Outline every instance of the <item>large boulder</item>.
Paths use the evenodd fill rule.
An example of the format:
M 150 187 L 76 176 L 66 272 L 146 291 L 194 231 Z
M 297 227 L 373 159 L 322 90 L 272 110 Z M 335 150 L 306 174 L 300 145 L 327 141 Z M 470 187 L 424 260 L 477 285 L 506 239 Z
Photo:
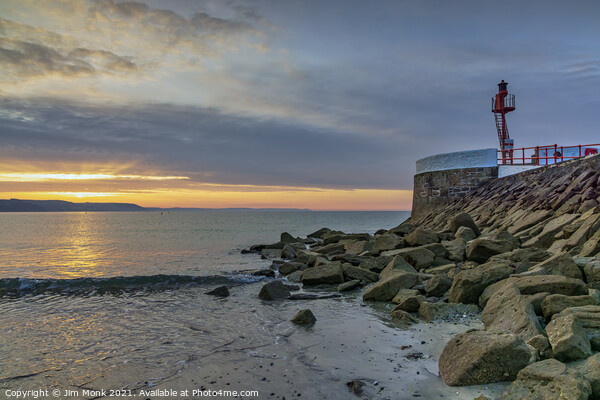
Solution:
M 564 214 L 560 216 L 552 219 L 546 223 L 540 233 L 523 243 L 521 247 L 529 247 L 548 248 L 555 239 L 554 236 L 561 231 L 563 227 L 573 222 L 580 215 L 576 214 Z
M 384 279 L 391 275 L 396 273 L 401 272 L 417 273 L 417 270 L 411 265 L 401 256 L 395 256 L 389 264 L 383 269 L 379 275 L 379 279 Z
M 315 250 L 315 252 L 322 254 L 328 255 L 341 254 L 345 252 L 345 245 L 342 243 L 331 243 Z
M 587 400 L 592 393 L 592 387 L 589 381 L 585 378 L 583 374 L 568 370 L 567 366 L 559 361 L 554 359 L 548 359 L 530 365 L 526 367 L 517 374 L 517 379 L 508 386 L 502 395 L 502 400 L 521 400 L 525 399 L 532 400 Z
M 279 273 L 283 275 L 287 275 L 292 273 L 292 272 L 305 270 L 309 267 L 305 264 L 297 262 L 288 262 L 283 264 L 279 267 Z
M 526 341 L 543 332 L 536 315 L 533 306 L 526 298 L 520 294 L 518 287 L 514 282 L 508 282 L 490 298 L 483 311 L 481 318 L 486 330 L 493 332 L 512 332 Z
M 453 233 L 456 233 L 460 227 L 465 227 L 469 228 L 473 231 L 476 236 L 480 236 L 480 231 L 473 219 L 467 212 L 463 212 L 456 215 L 451 219 L 450 224 L 451 229 Z
M 419 322 L 418 319 L 411 315 L 409 312 L 396 308 L 391 312 L 390 316 L 391 320 L 395 325 L 400 327 L 407 328 L 408 326 Z
M 361 281 L 357 279 L 355 279 L 343 283 L 338 285 L 337 287 L 337 291 L 340 292 L 349 291 L 361 286 Z
M 366 252 L 372 251 L 373 247 L 373 242 L 371 241 L 355 241 L 357 242 L 350 243 L 345 245 L 346 253 L 352 255 L 358 255 L 363 253 Z
M 466 250 L 466 260 L 473 261 L 480 263 L 485 263 L 491 257 L 495 255 L 512 251 L 515 247 L 513 242 L 506 240 L 498 240 L 486 238 L 478 238 L 467 243 Z
M 554 319 L 547 325 L 546 330 L 554 354 L 557 359 L 565 362 L 574 361 L 586 358 L 592 354 L 590 342 L 585 332 L 576 317 L 572 315 L 566 315 Z
M 475 330 L 471 330 L 456 336 L 447 343 L 439 359 L 439 367 L 440 375 L 446 384 L 452 386 L 465 386 L 486 384 L 490 383 L 515 380 L 518 372 L 529 364 L 532 357 L 531 351 L 521 337 L 513 334 L 501 334 Z
M 374 272 L 379 273 L 392 261 L 393 257 L 391 256 L 381 256 L 377 257 L 373 257 L 366 260 L 360 263 L 358 267 Z
M 283 248 L 282 251 L 282 257 L 286 259 L 291 260 L 295 259 L 297 255 L 296 256 L 296 251 L 291 245 L 286 243 Z
M 310 309 L 301 309 L 290 321 L 293 323 L 299 325 L 308 326 L 312 325 L 316 322 L 316 318 Z
M 289 298 L 291 294 L 289 288 L 280 281 L 273 281 L 263 285 L 259 293 L 258 297 L 263 300 L 277 300 Z
M 408 263 L 418 270 L 431 266 L 435 258 L 435 253 L 423 247 L 416 247 L 414 248 L 408 248 L 397 250 L 391 255 L 396 256 L 398 255 L 405 259 Z
M 541 305 L 542 312 L 545 318 L 549 319 L 555 314 L 559 313 L 565 309 L 572 307 L 576 307 L 596 304 L 596 299 L 592 296 L 588 295 L 574 296 L 567 296 L 559 294 L 551 294 L 544 299 Z
M 567 253 L 559 253 L 533 266 L 532 269 L 542 269 L 549 275 L 560 275 L 576 279 L 583 280 L 583 276 L 581 270 L 573 260 L 572 256 Z
M 461 262 L 465 260 L 466 241 L 462 238 L 458 238 L 451 241 L 442 241 L 441 245 L 445 247 L 447 254 L 448 259 L 452 261 Z
M 472 240 L 476 238 L 478 235 L 470 228 L 461 225 L 455 233 L 454 236 L 457 239 L 461 239 L 467 242 Z
M 494 256 L 488 260 L 491 261 L 507 260 L 512 262 L 517 263 L 525 261 L 529 261 L 532 263 L 539 263 L 549 258 L 553 255 L 546 250 L 533 247 L 529 248 L 518 248 L 506 253 L 502 253 Z
M 552 320 L 559 317 L 572 315 L 576 317 L 579 323 L 587 335 L 591 343 L 592 347 L 595 351 L 600 351 L 600 306 L 596 305 L 587 305 L 589 306 L 572 307 L 568 308 L 553 316 Z
M 392 300 L 392 302 L 398 305 L 393 310 L 402 310 L 408 312 L 417 312 L 419 309 L 421 303 L 426 300 L 425 296 L 421 295 L 418 290 L 406 289 L 400 289 L 396 295 Z
M 449 278 L 443 274 L 438 274 L 424 283 L 424 289 L 428 297 L 429 296 L 440 297 L 444 295 L 450 288 L 452 286 L 453 280 Z
M 273 249 L 265 248 L 261 250 L 261 257 L 262 259 L 266 259 L 281 258 L 282 256 L 282 250 L 280 249 Z
M 302 283 L 306 285 L 331 284 L 338 284 L 344 282 L 344 273 L 341 264 L 341 262 L 337 261 L 306 269 L 302 274 Z
M 513 276 L 507 279 L 516 283 L 521 293 L 527 295 L 545 292 L 559 294 L 563 294 L 569 296 L 584 295 L 588 294 L 588 289 L 583 281 L 566 277 L 559 275 L 536 275 L 532 276 Z M 481 307 L 485 307 L 487 302 L 494 292 L 503 286 L 504 282 L 498 282 L 487 287 L 480 296 L 479 303 Z
M 404 247 L 404 240 L 398 236 L 394 234 L 389 233 L 387 234 L 380 235 L 376 237 L 374 242 L 370 251 L 374 254 L 378 254 L 384 251 L 392 250 Z
M 299 239 L 294 237 L 288 233 L 287 232 L 283 232 L 280 236 L 280 242 L 287 243 L 301 243 L 303 242 Z
M 429 322 L 438 320 L 447 321 L 456 321 L 461 319 L 466 316 L 473 316 L 479 313 L 479 308 L 477 305 L 469 304 L 459 304 L 439 302 L 435 303 L 424 301 L 419 305 L 418 313 L 421 318 Z
M 594 259 L 586 264 L 584 268 L 585 277 L 587 282 L 590 283 L 600 283 L 600 260 L 598 260 Z
M 389 301 L 393 299 L 400 289 L 407 289 L 413 287 L 418 281 L 418 274 L 410 273 L 397 273 L 377 282 L 366 289 L 363 295 L 363 300 L 368 301 Z
M 344 275 L 347 279 L 352 280 L 358 280 L 366 282 L 376 282 L 379 278 L 379 274 L 362 268 L 349 265 L 342 265 L 343 269 Z
M 514 270 L 507 262 L 491 262 L 477 266 L 476 268 L 460 271 L 455 277 L 452 286 L 449 291 L 449 302 L 458 303 L 470 303 L 477 304 L 480 296 L 486 287 L 510 276 Z
M 418 228 L 409 234 L 404 237 L 404 240 L 409 246 L 414 247 L 421 246 L 433 243 L 437 243 L 439 241 L 436 233 L 434 232 Z
M 325 235 L 326 235 L 332 232 L 332 230 L 328 228 L 322 228 L 312 233 L 307 235 L 307 237 L 312 238 L 314 238 L 323 239 Z

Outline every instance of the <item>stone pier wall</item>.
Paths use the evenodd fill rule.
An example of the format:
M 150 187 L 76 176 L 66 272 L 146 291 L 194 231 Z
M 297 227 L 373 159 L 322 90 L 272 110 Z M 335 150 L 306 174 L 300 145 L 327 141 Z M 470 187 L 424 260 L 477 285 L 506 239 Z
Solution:
M 434 211 L 440 209 L 491 179 L 498 178 L 497 152 L 495 148 L 472 150 L 434 155 L 418 160 L 416 164 L 416 174 L 414 178 L 412 214 L 414 219 Z
M 412 218 L 418 218 L 435 210 L 440 209 L 491 179 L 496 179 L 498 176 L 498 167 L 490 167 L 466 168 L 447 170 L 427 172 L 415 175 L 414 182 L 412 213 Z

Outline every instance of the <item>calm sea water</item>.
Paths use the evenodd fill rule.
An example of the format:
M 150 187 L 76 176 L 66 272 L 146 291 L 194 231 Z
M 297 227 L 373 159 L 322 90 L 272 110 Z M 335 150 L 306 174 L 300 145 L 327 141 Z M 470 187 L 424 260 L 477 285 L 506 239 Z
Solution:
M 398 331 L 387 326 L 389 311 L 364 306 L 358 292 L 338 298 L 308 302 L 261 302 L 257 296 L 263 282 L 235 271 L 270 266 L 256 255 L 240 255 L 240 250 L 253 244 L 277 241 L 282 230 L 302 237 L 324 226 L 349 232 L 370 232 L 395 226 L 408 217 L 408 212 L 307 212 L 209 211 L 205 212 L 91 213 L 42 213 L 0 214 L 0 398 L 11 390 L 60 389 L 60 399 L 96 398 L 83 390 L 121 389 L 134 390 L 133 395 L 120 398 L 138 398 L 139 390 L 205 387 L 211 389 L 260 390 L 260 398 L 309 398 L 348 399 L 345 382 L 358 377 L 410 381 L 427 379 L 428 371 L 416 376 L 413 370 L 390 364 L 390 355 L 408 342 L 418 351 L 421 341 L 413 335 L 398 339 Z M 296 328 L 288 321 L 299 309 L 310 307 L 321 322 L 309 330 Z M 222 300 L 204 294 L 221 283 L 230 286 L 231 296 Z M 67 388 L 78 394 L 65 395 Z M 146 396 L 154 400 L 166 396 Z M 337 362 L 343 354 L 345 363 Z

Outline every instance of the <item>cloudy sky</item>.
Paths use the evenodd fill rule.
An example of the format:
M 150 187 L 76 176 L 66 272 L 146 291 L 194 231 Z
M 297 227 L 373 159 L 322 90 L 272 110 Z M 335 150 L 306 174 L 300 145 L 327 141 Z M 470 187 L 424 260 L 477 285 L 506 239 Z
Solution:
M 509 91 L 516 94 L 517 110 L 509 115 L 508 124 L 516 147 L 549 144 L 569 145 L 600 142 L 600 1 L 474 1 L 238 0 L 0 0 L 0 198 L 61 199 L 76 201 L 126 201 L 148 206 L 239 207 L 296 207 L 318 209 L 410 209 L 415 161 L 430 154 L 498 146 L 490 101 L 501 78 L 509 82 Z

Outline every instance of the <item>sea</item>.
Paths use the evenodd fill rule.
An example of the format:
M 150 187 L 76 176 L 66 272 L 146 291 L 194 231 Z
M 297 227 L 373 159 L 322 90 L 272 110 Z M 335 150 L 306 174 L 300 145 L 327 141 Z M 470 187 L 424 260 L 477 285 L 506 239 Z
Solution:
M 426 333 L 403 336 L 389 322 L 389 309 L 363 303 L 360 290 L 337 298 L 305 301 L 264 302 L 256 297 L 263 284 L 272 279 L 249 274 L 249 270 L 269 268 L 272 263 L 256 254 L 241 254 L 241 250 L 254 244 L 278 242 L 281 232 L 303 237 L 323 227 L 351 233 L 393 228 L 409 217 L 408 212 L 228 211 L 186 212 L 0 213 L 0 398 L 55 398 L 64 399 L 127 398 L 136 399 L 249 398 L 282 399 L 346 399 L 352 394 L 345 384 L 357 379 L 373 391 L 367 398 L 412 398 L 420 389 L 431 385 L 422 379 L 437 378 L 433 363 L 419 375 L 400 358 L 401 350 L 413 347 L 418 357 L 423 356 Z M 288 321 L 297 311 L 309 307 L 318 319 L 313 327 L 301 328 Z M 407 381 L 407 393 L 386 393 L 382 379 L 397 383 L 399 378 Z M 231 296 L 221 299 L 205 293 L 220 285 L 228 285 Z M 332 289 L 318 288 L 317 292 L 331 293 Z

